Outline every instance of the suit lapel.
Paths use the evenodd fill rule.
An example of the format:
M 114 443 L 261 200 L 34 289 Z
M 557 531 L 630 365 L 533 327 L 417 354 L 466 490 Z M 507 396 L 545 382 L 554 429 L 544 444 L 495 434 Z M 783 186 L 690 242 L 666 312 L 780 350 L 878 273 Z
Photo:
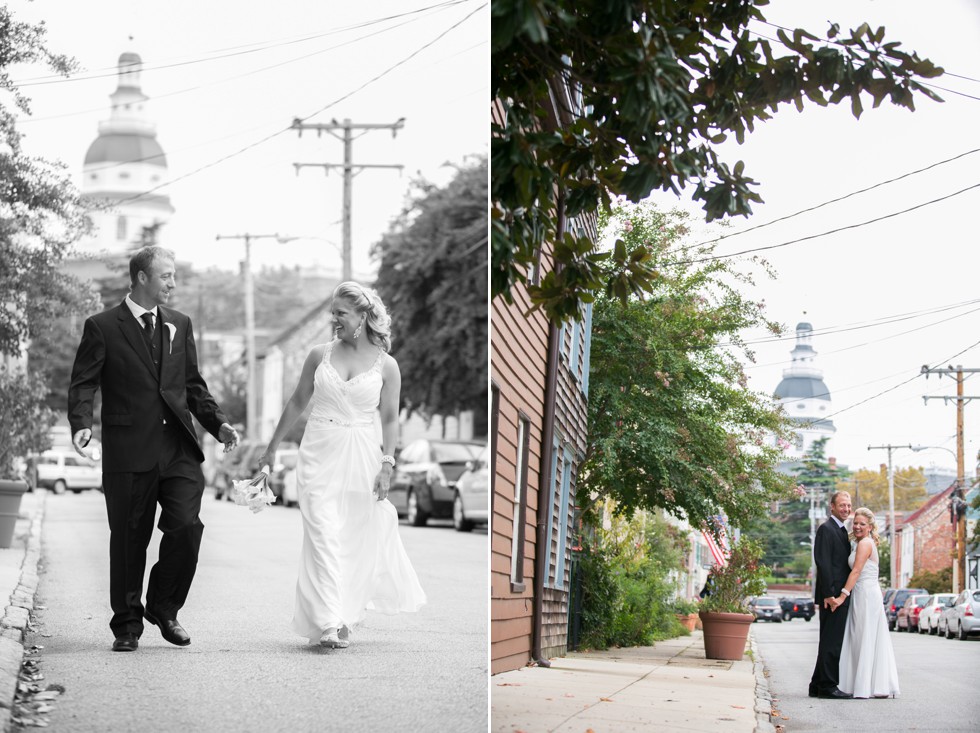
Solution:
M 143 362 L 155 379 L 159 380 L 155 369 L 140 326 L 127 305 L 123 301 L 118 308 L 118 319 L 121 330 L 127 341 Z

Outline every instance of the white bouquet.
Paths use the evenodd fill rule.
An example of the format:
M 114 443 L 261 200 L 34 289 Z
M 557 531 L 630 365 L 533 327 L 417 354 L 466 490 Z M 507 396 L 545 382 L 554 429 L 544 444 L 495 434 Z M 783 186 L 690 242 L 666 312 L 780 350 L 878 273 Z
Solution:
M 268 474 L 265 470 L 250 480 L 234 480 L 231 495 L 235 504 L 242 506 L 248 506 L 253 513 L 261 512 L 266 506 L 273 504 L 277 498 L 268 486 Z

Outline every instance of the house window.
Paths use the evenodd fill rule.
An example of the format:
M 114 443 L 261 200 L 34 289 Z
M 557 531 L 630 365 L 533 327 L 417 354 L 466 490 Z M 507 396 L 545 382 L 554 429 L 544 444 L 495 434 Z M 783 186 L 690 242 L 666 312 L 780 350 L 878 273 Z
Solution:
M 586 306 L 585 318 L 582 324 L 582 352 L 583 352 L 580 376 L 580 387 L 585 397 L 588 397 L 591 343 L 592 307 L 591 303 Z
M 513 523 L 511 557 L 511 590 L 516 593 L 523 592 L 525 587 L 523 573 L 525 524 L 527 497 L 527 480 L 529 449 L 530 420 L 522 414 L 519 418 L 513 513 Z
M 496 463 L 499 416 L 499 389 L 496 384 L 492 384 L 491 395 L 490 438 L 490 481 L 491 503 L 491 519 L 493 516 L 493 504 L 495 496 Z
M 117 227 L 116 236 L 117 240 L 122 241 L 126 240 L 127 236 L 127 221 L 125 216 L 119 216 L 117 219 Z

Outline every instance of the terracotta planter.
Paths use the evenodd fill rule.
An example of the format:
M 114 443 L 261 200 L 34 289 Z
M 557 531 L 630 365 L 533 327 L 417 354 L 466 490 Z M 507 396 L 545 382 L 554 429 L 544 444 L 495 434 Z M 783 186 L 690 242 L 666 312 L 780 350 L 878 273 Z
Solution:
M 12 543 L 15 526 L 19 516 L 21 498 L 28 488 L 27 482 L 19 480 L 0 480 L 0 548 L 9 548 Z
M 689 631 L 694 631 L 698 620 L 698 613 L 692 613 L 690 614 L 674 614 L 683 627 Z
M 698 614 L 702 623 L 706 658 L 724 660 L 740 660 L 743 656 L 750 627 L 755 619 L 755 615 L 748 613 L 735 613 L 707 612 L 703 611 Z

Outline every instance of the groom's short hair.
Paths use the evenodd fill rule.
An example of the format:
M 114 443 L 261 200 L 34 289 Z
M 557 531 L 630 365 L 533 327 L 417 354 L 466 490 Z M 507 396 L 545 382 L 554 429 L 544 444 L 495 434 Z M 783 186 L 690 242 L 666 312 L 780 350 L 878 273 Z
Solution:
M 129 266 L 131 281 L 131 286 L 136 286 L 138 273 L 142 271 L 149 273 L 153 263 L 157 259 L 167 259 L 171 261 L 175 261 L 175 254 L 171 251 L 160 246 L 154 245 L 150 245 L 142 248 L 133 254 L 130 260 Z
M 850 499 L 850 495 L 848 491 L 840 490 L 841 491 L 836 491 L 832 493 L 830 499 L 830 503 L 832 506 L 836 505 L 837 498 L 841 495 L 847 495 Z

